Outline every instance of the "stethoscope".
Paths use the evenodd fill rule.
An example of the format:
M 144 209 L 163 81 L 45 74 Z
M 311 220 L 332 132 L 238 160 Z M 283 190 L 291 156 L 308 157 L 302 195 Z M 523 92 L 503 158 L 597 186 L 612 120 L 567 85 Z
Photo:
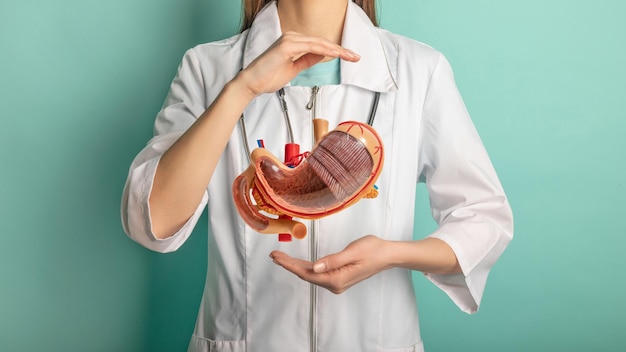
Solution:
M 295 143 L 290 118 L 288 111 L 287 104 L 285 100 L 285 92 L 284 88 L 280 88 L 276 93 L 279 100 L 286 125 L 289 139 L 285 149 L 285 162 L 288 166 L 293 167 L 297 166 L 302 159 L 303 155 L 299 153 L 299 145 Z M 246 129 L 244 113 L 242 113 L 239 121 L 241 134 L 243 140 L 246 153 L 249 162 L 251 161 L 250 157 L 251 151 L 248 141 L 248 137 Z M 367 124 L 371 126 L 373 125 L 377 112 L 380 98 L 380 92 L 375 92 L 373 101 L 368 118 Z M 313 98 L 309 103 L 306 108 L 310 110 L 313 109 L 313 116 L 316 116 L 315 111 L 315 102 Z M 319 87 L 316 86 L 312 88 L 313 90 L 312 97 L 315 97 Z M 263 147 L 261 144 L 259 147 Z

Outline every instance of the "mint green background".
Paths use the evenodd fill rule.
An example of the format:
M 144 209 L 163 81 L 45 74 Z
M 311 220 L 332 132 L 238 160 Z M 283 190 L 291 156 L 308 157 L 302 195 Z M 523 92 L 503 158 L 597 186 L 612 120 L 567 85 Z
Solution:
M 161 255 L 147 251 L 124 237 L 119 220 L 119 202 L 129 163 L 151 135 L 151 126 L 186 47 L 236 33 L 239 22 L 239 1 L 197 0 L 24 1 L 1 0 L 0 11 L 0 351 L 185 351 L 202 291 L 206 258 L 205 217 L 192 239 L 175 254 Z M 516 216 L 516 237 L 492 272 L 479 314 L 468 316 L 458 310 L 439 290 L 415 273 L 423 335 L 428 351 L 623 351 L 626 347 L 625 327 L 626 297 L 626 191 L 625 187 L 626 77 L 626 2 L 613 0 L 575 2 L 562 0 L 507 2 L 491 0 L 462 1 L 382 0 L 380 15 L 383 27 L 428 43 L 443 52 L 452 63 L 460 89 L 509 196 Z M 426 235 L 434 226 L 429 217 L 427 196 L 422 187 L 418 194 L 416 237 Z

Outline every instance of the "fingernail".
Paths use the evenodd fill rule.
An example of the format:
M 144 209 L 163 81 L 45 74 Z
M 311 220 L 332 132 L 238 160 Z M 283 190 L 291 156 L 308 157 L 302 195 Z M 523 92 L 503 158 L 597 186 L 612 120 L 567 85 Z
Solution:
M 359 58 L 362 57 L 358 54 L 348 49 L 347 50 L 349 55 L 355 58 Z
M 319 263 L 315 263 L 313 267 L 313 271 L 317 273 L 322 272 L 326 269 L 326 264 L 323 262 L 317 262 Z

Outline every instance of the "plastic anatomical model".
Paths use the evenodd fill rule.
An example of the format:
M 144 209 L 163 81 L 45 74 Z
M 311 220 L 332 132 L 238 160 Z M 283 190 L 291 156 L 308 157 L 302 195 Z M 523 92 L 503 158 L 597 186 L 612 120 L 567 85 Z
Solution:
M 257 148 L 251 154 L 251 165 L 234 181 L 232 189 L 235 204 L 242 219 L 255 231 L 266 234 L 287 233 L 298 239 L 305 238 L 307 230 L 304 224 L 290 218 L 317 219 L 341 211 L 365 197 L 372 198 L 377 195 L 374 185 L 382 170 L 383 162 L 383 147 L 381 139 L 372 127 L 361 122 L 347 121 L 339 124 L 336 129 L 328 132 L 328 121 L 320 119 L 314 119 L 316 145 L 307 157 L 296 167 L 286 166 L 265 148 Z

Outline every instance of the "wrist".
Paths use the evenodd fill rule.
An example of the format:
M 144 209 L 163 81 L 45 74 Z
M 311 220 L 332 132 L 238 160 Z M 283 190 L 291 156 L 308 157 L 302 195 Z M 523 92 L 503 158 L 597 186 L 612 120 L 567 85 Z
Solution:
M 401 241 L 393 242 L 393 254 L 391 258 L 393 266 L 403 268 L 437 274 L 449 274 L 460 273 L 461 269 L 454 251 L 443 241 L 436 238 L 423 238 L 425 239 L 410 241 Z
M 227 83 L 226 87 L 231 90 L 235 91 L 238 96 L 244 99 L 246 105 L 255 98 L 258 94 L 250 88 L 248 84 L 247 85 L 247 80 L 245 71 L 240 71 L 231 81 Z
M 388 268 L 406 268 L 406 258 L 405 254 L 407 250 L 406 251 L 407 242 L 386 240 L 383 247 L 385 252 L 385 256 L 387 259 L 387 264 L 386 262 Z
M 385 270 L 400 266 L 399 265 L 398 258 L 399 242 L 385 239 L 371 235 L 379 240 L 373 243 L 375 247 L 373 260 L 378 263 L 377 265 L 381 270 Z

